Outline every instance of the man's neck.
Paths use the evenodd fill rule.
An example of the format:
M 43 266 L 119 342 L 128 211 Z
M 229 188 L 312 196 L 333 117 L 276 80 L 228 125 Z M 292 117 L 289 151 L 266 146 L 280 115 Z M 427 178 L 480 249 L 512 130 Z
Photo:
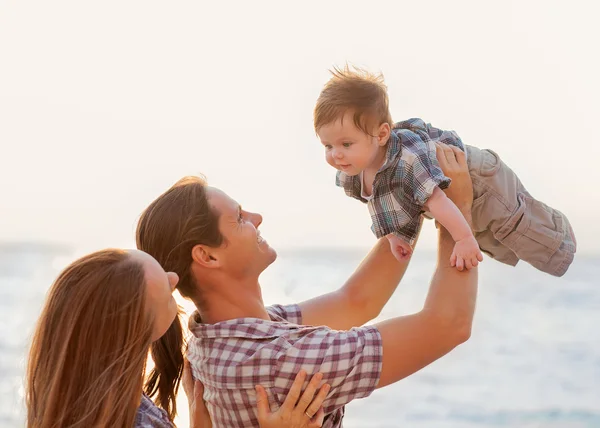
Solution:
M 203 323 L 212 324 L 233 319 L 242 318 L 256 318 L 269 320 L 269 316 L 265 308 L 263 303 L 260 285 L 257 279 L 250 281 L 243 281 L 224 278 L 218 281 L 214 281 L 212 286 L 203 287 L 202 294 L 202 305 L 196 305 L 200 313 Z

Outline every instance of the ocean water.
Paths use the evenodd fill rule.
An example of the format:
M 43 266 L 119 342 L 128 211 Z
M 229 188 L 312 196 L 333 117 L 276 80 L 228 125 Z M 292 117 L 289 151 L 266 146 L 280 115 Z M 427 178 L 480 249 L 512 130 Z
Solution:
M 525 264 L 512 268 L 486 259 L 480 269 L 478 305 L 471 339 L 446 356 L 417 373 L 348 406 L 345 421 L 345 427 L 421 427 L 425 428 L 476 427 L 540 427 L 559 428 L 600 427 L 600 256 L 578 256 L 570 271 L 559 279 L 542 274 Z M 31 332 L 47 290 L 55 276 L 75 256 L 68 249 L 34 244 L 0 245 L 0 427 L 20 427 L 24 425 L 24 412 L 22 401 L 24 363 Z M 261 276 L 265 303 L 288 303 L 301 301 L 339 287 L 360 262 L 366 251 L 330 250 L 281 251 L 278 261 Z M 405 277 L 377 320 L 418 311 L 422 305 L 434 267 L 435 253 L 417 250 Z M 181 397 L 181 426 L 186 426 L 185 398 Z

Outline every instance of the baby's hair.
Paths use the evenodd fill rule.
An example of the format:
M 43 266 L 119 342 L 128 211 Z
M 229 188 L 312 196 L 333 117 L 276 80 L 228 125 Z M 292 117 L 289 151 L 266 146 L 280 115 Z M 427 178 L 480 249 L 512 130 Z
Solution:
M 393 124 L 389 110 L 389 104 L 386 86 L 384 82 L 383 74 L 379 73 L 375 74 L 364 69 L 346 64 L 343 68 L 335 67 L 330 71 L 332 75 L 331 79 L 326 83 L 319 96 L 314 111 L 314 127 L 316 133 L 323 126 L 342 118 L 347 111 L 352 111 L 355 126 L 370 136 L 374 128 L 384 123 Z

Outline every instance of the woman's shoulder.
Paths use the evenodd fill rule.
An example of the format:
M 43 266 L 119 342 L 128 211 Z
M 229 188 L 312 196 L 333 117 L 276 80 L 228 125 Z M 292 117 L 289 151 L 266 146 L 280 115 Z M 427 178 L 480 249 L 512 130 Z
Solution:
M 160 408 L 144 393 L 137 411 L 134 427 L 137 428 L 173 428 L 174 425 L 170 421 L 166 412 Z

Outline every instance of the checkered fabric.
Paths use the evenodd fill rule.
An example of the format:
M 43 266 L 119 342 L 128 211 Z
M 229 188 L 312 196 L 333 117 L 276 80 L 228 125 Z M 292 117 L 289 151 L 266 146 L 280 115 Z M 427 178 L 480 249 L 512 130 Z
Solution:
M 304 369 L 310 375 L 319 372 L 323 373 L 323 383 L 327 383 L 332 387 L 323 405 L 326 415 L 323 427 L 341 427 L 345 404 L 355 399 L 369 396 L 378 383 L 382 364 L 382 345 L 380 333 L 375 327 L 364 327 L 343 331 L 332 330 L 324 326 L 315 327 L 301 325 L 301 313 L 298 305 L 275 305 L 267 308 L 271 320 L 251 318 L 234 319 L 214 324 L 201 324 L 197 311 L 190 319 L 189 326 L 193 336 L 189 343 L 187 357 L 191 364 L 194 376 L 205 384 L 204 398 L 215 428 L 248 427 L 259 427 L 256 410 L 255 385 L 261 384 L 267 390 L 272 411 L 278 409 L 283 402 L 299 370 Z
M 373 224 L 372 231 L 379 238 L 392 233 L 413 245 L 422 223 L 423 206 L 436 188 L 446 189 L 452 181 L 442 173 L 436 157 L 435 141 L 453 145 L 465 151 L 463 143 L 454 131 L 446 131 L 435 128 L 418 118 L 396 123 L 393 127 L 387 146 L 386 161 L 374 177 L 372 198 L 368 201 L 361 196 L 361 181 L 359 175 L 350 176 L 339 170 L 336 177 L 336 185 L 343 187 L 347 195 L 367 203 Z
M 174 428 L 173 424 L 170 421 L 166 412 L 157 406 L 155 404 L 147 395 L 143 394 L 140 405 L 137 411 L 134 427 L 137 428 Z

